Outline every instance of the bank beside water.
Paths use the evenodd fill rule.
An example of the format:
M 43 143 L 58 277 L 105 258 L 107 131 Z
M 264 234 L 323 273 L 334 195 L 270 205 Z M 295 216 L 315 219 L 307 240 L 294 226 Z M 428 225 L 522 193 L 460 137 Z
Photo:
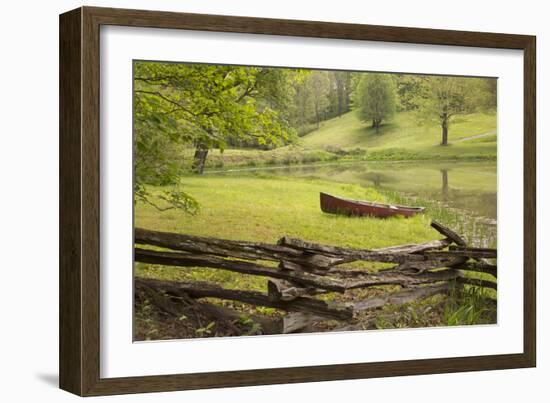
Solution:
M 272 242 L 286 235 L 332 244 L 342 244 L 350 247 L 373 248 L 432 239 L 435 235 L 428 225 L 431 219 L 436 219 L 460 231 L 476 246 L 492 247 L 496 241 L 496 166 L 495 162 L 460 163 L 448 162 L 440 164 L 394 163 L 390 164 L 372 163 L 337 164 L 232 170 L 187 176 L 182 180 L 181 189 L 194 196 L 201 206 L 198 214 L 193 216 L 176 210 L 161 212 L 148 205 L 136 204 L 136 225 L 148 228 L 222 238 Z M 321 212 L 319 205 L 319 192 L 328 193 L 353 199 L 404 204 L 421 205 L 427 207 L 425 214 L 411 219 L 397 218 L 386 220 L 368 217 L 351 217 L 330 215 Z M 164 188 L 150 188 L 154 192 L 161 192 Z
M 452 124 L 447 146 L 441 146 L 441 129 L 437 124 L 419 125 L 413 112 L 400 112 L 389 121 L 383 125 L 378 133 L 359 119 L 357 113 L 350 112 L 339 117 L 322 122 L 319 128 L 295 140 L 292 144 L 267 150 L 252 148 L 236 148 L 232 147 L 210 150 L 206 162 L 206 169 L 231 169 L 240 167 L 284 166 L 334 162 L 390 161 L 496 161 L 497 143 L 496 113 L 474 113 L 464 116 Z M 182 148 L 181 157 L 184 165 L 190 166 L 195 150 Z
M 490 247 L 496 243 L 497 198 L 496 193 L 496 162 L 490 161 L 464 162 L 453 161 L 411 162 L 396 162 L 386 163 L 365 161 L 361 162 L 334 163 L 276 167 L 237 168 L 206 173 L 207 176 L 245 177 L 268 178 L 275 177 L 317 179 L 343 184 L 358 185 L 364 188 L 371 188 L 384 196 L 387 201 L 398 204 L 427 206 L 426 215 L 452 226 L 466 235 L 475 246 Z M 340 191 L 337 195 L 353 198 L 353 195 Z M 369 200 L 367 195 L 359 198 Z

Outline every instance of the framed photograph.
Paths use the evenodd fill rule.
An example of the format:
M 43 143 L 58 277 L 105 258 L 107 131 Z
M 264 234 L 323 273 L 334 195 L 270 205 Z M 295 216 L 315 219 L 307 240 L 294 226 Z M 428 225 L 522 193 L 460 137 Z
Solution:
M 536 362 L 535 285 L 535 165 L 535 36 L 84 7 L 60 15 L 60 388 L 82 396 L 534 367 Z

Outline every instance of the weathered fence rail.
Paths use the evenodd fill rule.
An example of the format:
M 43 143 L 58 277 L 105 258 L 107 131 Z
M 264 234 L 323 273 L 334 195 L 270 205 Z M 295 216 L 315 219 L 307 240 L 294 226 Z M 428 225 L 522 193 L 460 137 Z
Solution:
M 190 298 L 194 299 L 215 298 L 274 308 L 289 312 L 284 321 L 283 332 L 298 331 L 314 319 L 324 318 L 345 321 L 351 320 L 356 312 L 378 308 L 387 304 L 398 305 L 449 292 L 451 283 L 496 289 L 496 281 L 472 278 L 463 272 L 473 272 L 489 274 L 497 280 L 497 267 L 486 259 L 496 259 L 497 251 L 493 249 L 469 247 L 459 234 L 436 222 L 432 222 L 431 226 L 446 238 L 423 243 L 403 245 L 373 250 L 347 248 L 314 243 L 295 238 L 283 237 L 275 244 L 227 240 L 147 230 L 135 228 L 135 261 L 183 268 L 198 267 L 266 277 L 266 292 L 226 289 L 216 284 L 205 282 L 186 282 L 166 281 L 139 277 L 135 279 L 136 290 L 149 296 L 162 308 L 162 299 Z M 329 292 L 344 293 L 349 290 L 382 286 L 399 286 L 403 290 L 385 293 L 358 301 L 338 304 L 314 297 Z M 363 268 L 358 262 L 374 262 L 394 264 L 389 268 L 372 271 L 372 263 Z

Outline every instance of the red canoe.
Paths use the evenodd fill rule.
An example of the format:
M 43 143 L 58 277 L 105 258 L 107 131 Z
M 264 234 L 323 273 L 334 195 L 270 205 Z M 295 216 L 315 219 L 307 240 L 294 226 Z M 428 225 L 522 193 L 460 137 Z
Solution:
M 384 204 L 365 201 L 347 199 L 334 196 L 320 192 L 320 202 L 321 210 L 326 213 L 361 216 L 372 216 L 382 218 L 398 215 L 409 217 L 424 211 L 426 207 L 414 207 L 394 205 Z

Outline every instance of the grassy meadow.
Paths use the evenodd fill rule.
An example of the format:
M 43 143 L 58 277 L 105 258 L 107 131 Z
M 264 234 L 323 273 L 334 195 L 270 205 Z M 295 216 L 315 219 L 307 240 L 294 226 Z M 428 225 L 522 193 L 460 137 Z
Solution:
M 428 217 L 418 216 L 408 219 L 392 218 L 385 220 L 368 217 L 362 218 L 333 215 L 322 213 L 319 207 L 319 192 L 323 191 L 353 198 L 384 202 L 388 199 L 376 190 L 356 185 L 336 183 L 320 180 L 296 179 L 266 175 L 259 177 L 239 177 L 210 175 L 206 177 L 189 177 L 184 179 L 186 191 L 191 192 L 200 204 L 200 211 L 197 215 L 189 216 L 172 210 L 160 213 L 152 207 L 144 205 L 138 207 L 135 214 L 136 226 L 147 228 L 205 236 L 214 236 L 237 240 L 250 240 L 274 243 L 283 235 L 313 240 L 324 243 L 360 248 L 378 248 L 418 240 L 428 240 L 438 236 L 437 232 L 429 228 Z
M 355 198 L 385 202 L 387 198 L 375 190 L 355 185 L 341 184 L 319 180 L 295 179 L 280 177 L 241 177 L 210 176 L 206 177 L 189 177 L 184 180 L 186 190 L 193 193 L 201 205 L 201 210 L 197 215 L 191 216 L 172 211 L 160 213 L 152 207 L 143 205 L 137 207 L 135 213 L 135 225 L 139 227 L 186 234 L 237 240 L 248 240 L 275 244 L 284 235 L 329 244 L 360 248 L 379 248 L 399 244 L 437 239 L 439 234 L 429 227 L 429 218 L 420 215 L 410 219 L 394 218 L 383 220 L 372 218 L 351 218 L 343 216 L 324 214 L 319 208 L 319 191 L 326 191 Z M 137 273 L 146 275 L 152 271 L 161 275 L 181 279 L 186 278 L 185 270 L 171 268 L 157 272 L 148 265 L 138 265 Z M 198 269 L 191 277 L 211 280 L 221 275 L 219 270 Z M 242 285 L 242 274 L 222 273 L 225 286 Z M 253 284 L 260 290 L 265 288 L 265 278 L 250 276 L 246 280 L 248 286 Z
M 496 248 L 497 136 L 496 89 L 494 80 L 482 79 L 280 69 L 239 66 L 167 64 L 142 61 L 135 66 L 135 189 L 134 222 L 136 227 L 180 234 L 274 244 L 284 236 L 323 244 L 362 249 L 374 249 L 441 239 L 442 235 L 429 226 L 434 219 L 460 232 L 471 246 Z M 263 334 L 261 316 L 281 320 L 286 311 L 223 299 L 200 297 L 192 302 L 182 299 L 178 316 L 154 299 L 140 294 L 135 301 L 134 339 L 143 340 Z M 466 286 L 452 288 L 449 295 L 439 295 L 410 303 L 357 313 L 349 324 L 356 330 L 483 324 L 496 323 L 496 292 L 485 288 Z M 266 292 L 266 278 L 217 269 L 173 266 L 136 262 L 134 274 L 140 278 L 197 283 L 205 282 L 231 290 Z M 425 213 L 409 218 L 354 217 L 323 213 L 320 208 L 319 192 L 357 200 L 427 207 Z M 399 286 L 388 285 L 348 290 L 344 293 L 324 292 L 314 298 L 339 303 L 355 302 L 403 289 Z M 374 273 L 394 265 L 370 262 L 354 262 L 345 265 Z M 334 320 L 318 320 L 308 331 L 328 331 L 342 328 L 342 323 Z M 214 319 L 224 309 L 238 315 L 230 322 Z M 494 280 L 489 274 L 464 273 L 467 278 Z M 262 261 L 263 265 L 276 267 L 278 263 Z M 444 126 L 449 128 L 446 137 L 441 130 Z

